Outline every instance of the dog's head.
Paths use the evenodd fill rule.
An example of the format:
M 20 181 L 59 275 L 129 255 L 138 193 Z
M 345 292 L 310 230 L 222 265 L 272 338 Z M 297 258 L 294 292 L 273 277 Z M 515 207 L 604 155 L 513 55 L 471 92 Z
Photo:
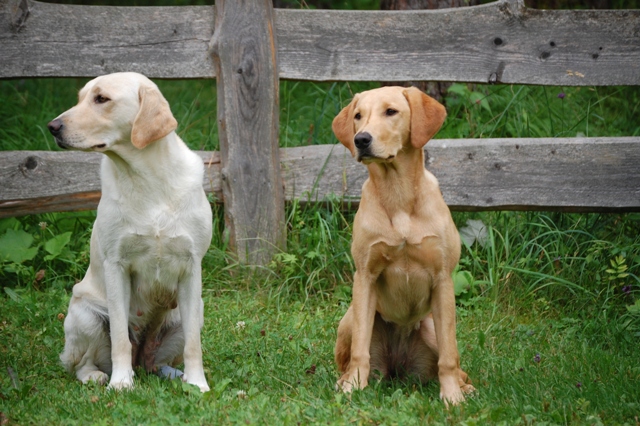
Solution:
M 351 151 L 352 155 L 360 162 L 392 162 L 401 150 L 411 148 L 420 149 L 434 136 L 441 127 L 446 117 L 446 110 L 442 105 L 416 88 L 390 87 L 384 87 L 357 94 L 349 104 L 333 120 L 332 128 L 338 140 Z
M 48 124 L 48 128 L 61 148 L 103 152 L 120 143 L 131 143 L 140 150 L 153 142 L 166 136 L 177 128 L 177 122 L 172 114 L 168 103 L 155 84 L 141 74 L 133 73 L 116 73 L 98 77 L 88 82 L 79 92 L 77 105 L 62 114 Z

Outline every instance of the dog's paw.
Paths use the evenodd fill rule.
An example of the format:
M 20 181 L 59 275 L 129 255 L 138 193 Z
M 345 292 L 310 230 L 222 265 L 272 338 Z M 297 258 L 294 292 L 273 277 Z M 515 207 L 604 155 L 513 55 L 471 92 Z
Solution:
M 458 369 L 458 376 L 459 374 L 458 383 L 461 391 L 464 395 L 468 395 L 477 392 L 471 381 L 467 373 L 460 369 Z
M 445 404 L 447 408 L 451 405 L 458 405 L 466 400 L 460 388 L 459 390 L 446 393 L 441 390 L 440 397 Z
M 339 379 L 336 383 L 335 387 L 335 391 L 338 392 L 343 391 L 341 392 L 348 393 L 352 392 L 352 385 L 348 382 L 343 381 L 345 380 Z
M 125 390 L 132 389 L 134 386 L 133 378 L 134 374 L 133 370 L 127 370 L 123 371 L 114 371 L 111 377 L 108 387 L 109 389 L 118 390 Z
M 109 379 L 107 374 L 99 370 L 94 370 L 84 375 L 80 380 L 84 385 L 90 382 L 94 382 L 100 385 L 106 384 Z
M 447 408 L 451 405 L 457 405 L 465 401 L 465 398 L 459 382 L 456 377 L 448 376 L 448 377 L 440 379 L 440 397 L 443 401 Z M 470 384 L 467 386 L 471 386 Z
M 201 392 L 204 393 L 209 392 L 210 390 L 210 388 L 206 382 L 202 384 L 192 383 L 197 386 L 198 386 Z
M 210 391 L 210 389 L 204 376 L 204 373 L 200 374 L 193 375 L 193 374 L 189 375 L 186 373 L 182 375 L 182 380 L 187 383 L 197 386 L 203 394 L 204 393 Z
M 335 387 L 336 391 L 341 391 L 345 393 L 351 393 L 353 390 L 364 389 L 368 384 L 367 380 L 359 380 L 357 375 L 352 375 L 346 372 L 337 382 Z
M 476 392 L 476 388 L 470 384 L 466 384 L 462 386 L 461 385 L 461 390 L 463 393 L 464 394 L 471 394 Z

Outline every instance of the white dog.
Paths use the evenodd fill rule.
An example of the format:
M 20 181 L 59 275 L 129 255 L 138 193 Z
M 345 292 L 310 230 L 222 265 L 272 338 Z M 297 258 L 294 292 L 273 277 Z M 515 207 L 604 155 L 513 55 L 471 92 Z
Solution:
M 87 83 L 79 93 L 79 103 L 49 123 L 48 127 L 61 148 L 105 153 L 101 168 L 102 193 L 91 238 L 90 265 L 83 280 L 74 286 L 68 314 L 64 324 L 66 343 L 61 359 L 66 368 L 84 383 L 92 380 L 104 384 L 111 373 L 109 388 L 120 389 L 133 387 L 134 366 L 143 366 L 147 371 L 168 370 L 184 358 L 184 381 L 196 385 L 204 392 L 209 390 L 203 369 L 200 331 L 203 324 L 203 304 L 201 296 L 201 261 L 210 244 L 212 231 L 212 213 L 202 186 L 204 169 L 202 159 L 190 150 L 174 131 L 177 125 L 168 104 L 155 84 L 142 75 L 134 73 L 117 73 L 99 77 Z

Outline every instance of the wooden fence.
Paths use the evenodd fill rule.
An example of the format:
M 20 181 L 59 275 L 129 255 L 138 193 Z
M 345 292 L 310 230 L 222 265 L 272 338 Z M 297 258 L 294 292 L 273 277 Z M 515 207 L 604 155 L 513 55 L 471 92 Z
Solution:
M 225 202 L 225 219 L 240 259 L 250 263 L 264 263 L 285 244 L 284 202 L 296 198 L 314 202 L 333 194 L 357 203 L 366 172 L 339 144 L 278 149 L 278 79 L 325 81 L 457 81 L 461 82 L 579 86 L 640 85 L 640 11 L 535 10 L 526 8 L 520 0 L 508 0 L 475 7 L 405 12 L 272 9 L 270 1 L 217 1 L 215 6 L 147 7 L 122 7 L 58 5 L 25 0 L 0 0 L 0 78 L 55 77 L 90 77 L 118 71 L 136 71 L 153 78 L 216 78 L 221 152 L 200 152 L 208 171 L 203 185 Z M 455 210 L 557 210 L 582 212 L 605 211 L 640 211 L 640 137 L 492 139 L 432 140 L 427 146 L 427 167 L 438 177 L 446 202 Z M 42 212 L 95 208 L 100 197 L 99 154 L 71 152 L 0 152 L 0 217 Z

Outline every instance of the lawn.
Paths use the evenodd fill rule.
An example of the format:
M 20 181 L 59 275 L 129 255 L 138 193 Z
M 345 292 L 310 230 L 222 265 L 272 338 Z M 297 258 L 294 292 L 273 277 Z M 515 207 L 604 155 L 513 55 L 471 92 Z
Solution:
M 438 384 L 397 381 L 375 383 L 349 397 L 333 390 L 338 374 L 332 360 L 337 324 L 350 303 L 353 266 L 349 252 L 353 211 L 340 211 L 338 199 L 321 206 L 291 204 L 287 206 L 288 247 L 266 267 L 253 271 L 235 263 L 225 250 L 221 206 L 214 205 L 215 236 L 204 262 L 205 325 L 203 331 L 204 364 L 212 391 L 204 395 L 179 381 L 166 381 L 137 370 L 135 390 L 117 393 L 100 386 L 82 385 L 64 371 L 58 360 L 64 337 L 62 325 L 73 283 L 82 278 L 88 263 L 88 239 L 95 212 L 55 213 L 0 220 L 0 299 L 0 424 L 226 424 L 347 424 L 638 424 L 640 416 L 640 214 L 571 214 L 548 212 L 516 212 L 452 213 L 459 229 L 468 226 L 468 220 L 481 220 L 489 231 L 485 240 L 463 247 L 460 265 L 455 274 L 457 289 L 458 339 L 462 365 L 479 391 L 463 405 L 447 410 L 438 398 Z M 579 88 L 516 86 L 486 86 L 454 84 L 445 98 L 449 116 L 438 137 L 551 137 L 639 135 L 640 89 L 627 87 Z M 86 79 L 45 79 L 0 81 L 0 149 L 57 149 L 45 123 L 75 103 L 76 93 Z M 280 146 L 336 143 L 329 127 L 333 117 L 354 93 L 377 85 L 373 83 L 309 83 L 285 81 L 281 82 Z M 179 123 L 178 134 L 194 149 L 216 150 L 215 85 L 210 81 L 158 81 Z

